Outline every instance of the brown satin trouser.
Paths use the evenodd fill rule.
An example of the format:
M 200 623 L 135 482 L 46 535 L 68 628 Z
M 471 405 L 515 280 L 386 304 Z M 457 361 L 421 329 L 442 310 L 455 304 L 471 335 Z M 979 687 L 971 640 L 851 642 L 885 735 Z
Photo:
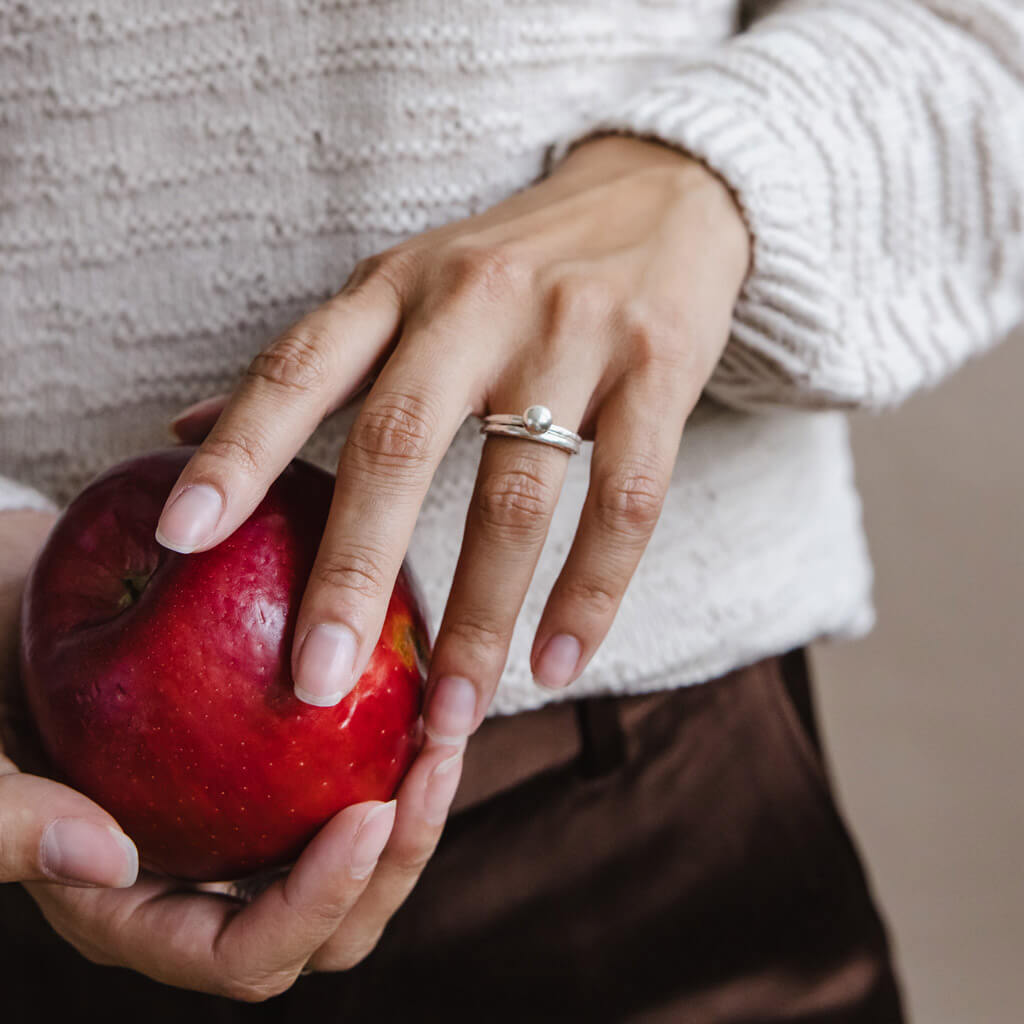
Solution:
M 127 971 L 93 966 L 51 934 L 20 886 L 0 886 L 0 1017 L 14 1024 L 95 1008 L 109 1021 L 181 1022 L 257 1021 L 336 1022 L 600 1022 L 895 1024 L 903 1019 L 887 941 L 853 845 L 837 812 L 818 750 L 803 651 L 735 671 L 716 681 L 639 697 L 586 699 L 484 723 L 467 750 L 463 785 L 440 845 L 413 893 L 388 926 L 376 950 L 352 972 L 301 977 L 287 994 L 254 1007 L 165 987 Z

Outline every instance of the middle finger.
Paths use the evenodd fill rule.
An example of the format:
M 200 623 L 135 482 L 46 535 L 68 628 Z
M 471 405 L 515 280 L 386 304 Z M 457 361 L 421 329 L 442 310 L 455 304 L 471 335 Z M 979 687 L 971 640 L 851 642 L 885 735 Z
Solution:
M 467 352 L 463 340 L 471 326 L 458 312 L 412 322 L 370 391 L 341 451 L 333 500 L 323 537 L 298 614 L 292 658 L 296 695 L 305 702 L 321 706 L 335 705 L 349 692 L 368 661 L 381 630 L 389 600 L 419 512 L 434 473 L 458 429 L 471 410 L 472 396 L 480 394 L 488 358 L 483 347 Z

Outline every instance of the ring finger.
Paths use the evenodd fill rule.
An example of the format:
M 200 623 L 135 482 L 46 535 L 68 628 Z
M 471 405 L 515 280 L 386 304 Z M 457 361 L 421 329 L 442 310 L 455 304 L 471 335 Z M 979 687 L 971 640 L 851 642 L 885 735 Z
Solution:
M 467 514 L 463 543 L 449 598 L 432 657 L 425 720 L 428 733 L 440 742 L 451 742 L 478 727 L 494 694 L 506 659 L 513 628 L 541 552 L 563 482 L 569 454 L 550 445 L 526 439 L 489 435 L 484 445 L 473 496 Z M 496 412 L 515 413 L 539 401 L 549 406 L 555 424 L 576 431 L 598 382 L 580 374 L 570 375 L 549 373 L 497 389 L 488 406 Z

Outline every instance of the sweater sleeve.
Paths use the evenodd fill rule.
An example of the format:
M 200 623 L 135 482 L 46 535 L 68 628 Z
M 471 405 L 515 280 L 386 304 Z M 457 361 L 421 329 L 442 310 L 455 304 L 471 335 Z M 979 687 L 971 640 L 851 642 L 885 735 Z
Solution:
M 782 405 L 885 408 L 942 379 L 969 357 L 999 341 L 1024 315 L 1024 4 L 1008 0 L 754 0 L 749 28 L 705 55 L 691 58 L 593 125 L 587 136 L 611 132 L 639 135 L 677 146 L 713 168 L 734 190 L 754 238 L 752 269 L 736 307 L 731 338 L 706 390 L 720 401 L 742 408 Z
M 32 509 L 47 511 L 56 511 L 57 505 L 42 493 L 28 486 L 6 477 L 0 476 L 0 512 L 13 510 Z

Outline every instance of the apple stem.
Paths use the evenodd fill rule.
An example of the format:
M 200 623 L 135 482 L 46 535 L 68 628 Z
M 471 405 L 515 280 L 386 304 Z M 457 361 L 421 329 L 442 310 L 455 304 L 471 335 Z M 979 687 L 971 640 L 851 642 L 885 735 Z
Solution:
M 126 592 L 122 597 L 120 604 L 122 608 L 126 608 L 137 602 L 144 591 L 150 579 L 150 574 L 144 575 L 135 575 L 123 577 L 121 582 L 125 585 Z

